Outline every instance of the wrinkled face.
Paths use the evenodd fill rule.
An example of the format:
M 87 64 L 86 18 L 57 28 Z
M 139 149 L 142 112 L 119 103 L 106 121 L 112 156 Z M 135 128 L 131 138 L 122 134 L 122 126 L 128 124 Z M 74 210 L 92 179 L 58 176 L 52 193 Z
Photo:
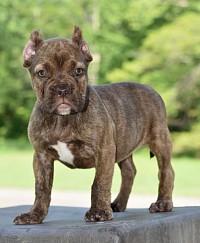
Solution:
M 92 60 L 92 58 L 86 44 L 83 40 L 79 32 L 78 38 L 75 34 L 75 40 L 70 40 L 58 38 L 43 41 L 40 36 L 33 36 L 25 47 L 23 55 L 24 57 L 24 66 L 28 67 L 32 80 L 32 85 L 44 112 L 60 115 L 67 115 L 80 112 L 84 109 L 85 103 L 87 98 L 86 94 L 87 88 L 87 81 L 88 79 L 87 74 L 88 62 Z
M 43 102 L 43 106 L 45 110 L 49 113 L 56 113 L 60 115 L 65 115 L 80 111 L 83 109 L 85 101 L 87 80 L 87 63 L 84 58 L 82 54 L 77 47 L 72 45 L 66 40 L 53 40 L 44 42 L 42 46 L 39 49 L 36 56 L 33 61 L 30 67 L 30 72 L 32 79 L 32 84 L 35 91 L 39 99 Z

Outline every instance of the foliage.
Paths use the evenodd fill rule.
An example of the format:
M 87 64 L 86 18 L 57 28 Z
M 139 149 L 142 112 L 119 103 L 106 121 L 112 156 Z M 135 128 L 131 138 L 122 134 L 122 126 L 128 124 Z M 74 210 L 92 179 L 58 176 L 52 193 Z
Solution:
M 191 81 L 191 75 L 194 76 L 196 81 L 188 83 L 191 89 L 194 89 L 194 85 L 198 90 L 199 77 L 197 71 L 195 72 L 199 64 L 200 48 L 198 43 L 200 42 L 200 27 L 193 24 L 199 22 L 200 20 L 199 14 L 193 13 L 189 13 L 180 16 L 172 23 L 166 25 L 154 31 L 152 31 L 144 41 L 137 53 L 137 58 L 130 61 L 125 61 L 120 69 L 116 69 L 107 75 L 108 79 L 112 81 L 117 81 L 124 77 L 128 79 L 133 78 L 140 81 L 140 82 L 149 84 L 165 96 L 165 91 L 167 95 L 169 91 L 175 89 L 175 97 L 170 96 L 166 103 L 173 108 L 169 110 L 169 115 L 178 115 L 175 113 L 181 112 L 180 107 L 181 97 L 179 90 L 185 90 L 185 81 L 183 80 Z M 198 110 L 199 104 L 197 97 L 187 90 L 188 100 L 188 106 L 195 106 Z M 188 112 L 191 109 L 184 104 L 186 110 L 184 114 Z M 176 102 L 174 98 L 178 98 Z M 197 117 L 198 112 L 195 112 Z
M 174 155 L 175 153 L 177 157 L 185 156 L 196 157 L 200 158 L 200 149 L 199 151 L 200 145 L 200 141 L 197 137 L 199 136 L 200 132 L 200 125 L 199 123 L 195 123 L 192 127 L 192 131 L 194 132 L 185 131 L 180 133 L 173 133 L 173 138 L 175 142 L 174 151 Z
M 196 123 L 200 121 L 200 114 L 199 110 L 200 102 L 199 96 L 200 90 L 200 78 L 199 74 L 200 49 L 199 45 L 200 41 L 200 26 L 197 24 L 200 20 L 200 5 L 197 0 L 191 1 L 148 1 L 144 0 L 138 1 L 131 1 L 127 1 L 126 9 L 118 22 L 112 23 L 108 17 L 104 22 L 110 23 L 105 27 L 103 22 L 101 27 L 104 34 L 106 32 L 105 39 L 113 35 L 114 30 L 121 33 L 121 39 L 114 38 L 109 42 L 109 58 L 107 58 L 108 52 L 104 52 L 100 51 L 104 59 L 100 67 L 100 77 L 105 82 L 115 82 L 123 80 L 133 80 L 139 82 L 148 84 L 155 88 L 164 98 L 167 108 L 169 119 L 169 126 L 172 131 L 187 131 L 187 137 L 198 140 L 198 135 L 194 129 Z M 183 149 L 185 153 L 190 153 L 191 148 L 188 143 L 188 146 L 185 145 Z M 105 48 L 106 43 L 103 38 L 102 44 Z M 115 48 L 115 57 L 112 53 L 112 48 Z M 181 139 L 176 139 L 175 144 Z M 105 11 L 101 13 L 105 17 Z M 114 15 L 119 16 L 114 11 Z
M 23 48 L 29 37 L 31 31 L 35 29 L 41 29 L 45 38 L 57 36 L 67 37 L 71 35 L 72 28 L 75 24 L 80 25 L 94 57 L 94 61 L 90 68 L 90 81 L 100 83 L 114 82 L 124 80 L 134 80 L 138 82 L 149 84 L 157 90 L 165 100 L 169 117 L 169 125 L 171 130 L 177 132 L 184 132 L 188 139 L 198 139 L 195 129 L 200 122 L 200 115 L 199 111 L 200 101 L 199 97 L 200 89 L 200 68 L 199 64 L 200 48 L 200 28 L 198 24 L 200 20 L 200 4 L 198 0 L 112 0 L 108 4 L 106 0 L 97 1 L 81 0 L 51 0 L 47 1 L 41 0 L 25 0 L 22 5 L 20 0 L 5 0 L 0 2 L 1 13 L 0 18 L 0 66 L 0 137 L 9 138 L 25 137 L 27 124 L 35 98 L 30 85 L 28 74 L 22 67 L 21 55 Z M 183 145 L 182 150 L 191 152 L 190 145 Z M 181 142 L 177 133 L 175 139 L 175 147 L 178 140 L 179 151 Z
M 61 36 L 66 37 L 71 35 L 72 29 L 75 24 L 81 25 L 86 35 L 90 36 L 88 30 L 92 25 L 92 6 L 89 0 L 84 0 L 78 5 L 78 1 L 59 0 L 43 1 L 35 0 L 37 1 L 25 0 L 23 3 L 19 0 L 6 0 L 0 2 L 0 8 L 1 12 L 0 21 L 0 33 L 1 37 L 0 46 L 0 61 L 1 65 L 0 74 L 0 128 L 0 136 L 10 138 L 10 137 L 15 138 L 26 135 L 26 129 L 28 120 L 35 98 L 31 88 L 29 78 L 27 72 L 22 67 L 22 51 L 25 44 L 28 40 L 31 31 L 35 29 L 41 29 L 43 34 L 47 38 L 57 36 Z

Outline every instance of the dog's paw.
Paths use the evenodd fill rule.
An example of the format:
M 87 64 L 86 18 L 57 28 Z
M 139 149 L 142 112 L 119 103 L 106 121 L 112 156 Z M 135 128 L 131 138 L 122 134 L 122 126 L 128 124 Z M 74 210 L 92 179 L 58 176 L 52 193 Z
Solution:
M 113 214 L 111 209 L 109 210 L 94 210 L 90 209 L 90 210 L 86 212 L 85 217 L 85 221 L 88 222 L 104 221 L 112 220 L 113 218 Z
M 44 218 L 45 217 L 37 213 L 33 212 L 29 212 L 29 213 L 22 214 L 16 217 L 13 222 L 14 223 L 17 225 L 24 225 L 37 224 L 42 223 L 42 222 Z
M 117 200 L 116 200 L 111 203 L 111 207 L 114 213 L 115 212 L 124 212 L 126 208 L 126 204 L 124 204 L 124 203 Z
M 173 205 L 172 201 L 170 200 L 160 200 L 156 201 L 157 202 L 151 204 L 150 208 L 149 206 L 149 210 L 151 213 L 162 212 L 168 212 L 172 211 Z

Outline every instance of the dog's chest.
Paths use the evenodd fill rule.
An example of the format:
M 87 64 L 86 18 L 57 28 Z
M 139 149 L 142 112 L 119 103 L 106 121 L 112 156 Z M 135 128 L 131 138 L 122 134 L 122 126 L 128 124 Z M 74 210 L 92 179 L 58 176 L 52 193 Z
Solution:
M 56 145 L 52 145 L 51 147 L 57 151 L 59 157 L 59 161 L 60 160 L 69 164 L 73 166 L 74 166 L 73 160 L 74 162 L 74 156 L 70 150 L 69 149 L 67 145 L 68 144 L 66 144 L 62 142 L 58 141 Z
M 65 163 L 71 167 L 71 166 L 75 168 L 90 168 L 94 167 L 95 163 L 95 153 L 92 148 L 91 146 L 87 145 L 83 142 L 80 141 L 72 142 L 65 143 L 60 141 L 57 141 L 57 144 L 51 145 L 51 149 L 52 148 L 57 152 L 58 156 L 58 158 L 60 161 Z

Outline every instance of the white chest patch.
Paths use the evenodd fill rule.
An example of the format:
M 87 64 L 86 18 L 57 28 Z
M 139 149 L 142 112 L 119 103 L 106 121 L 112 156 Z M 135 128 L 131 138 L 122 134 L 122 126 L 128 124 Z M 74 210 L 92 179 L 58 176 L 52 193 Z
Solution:
M 74 161 L 74 157 L 70 150 L 68 149 L 67 144 L 66 144 L 62 142 L 58 141 L 56 145 L 52 145 L 51 147 L 56 150 L 59 156 L 59 159 L 64 162 L 68 163 L 73 166 L 74 166 L 73 159 Z

